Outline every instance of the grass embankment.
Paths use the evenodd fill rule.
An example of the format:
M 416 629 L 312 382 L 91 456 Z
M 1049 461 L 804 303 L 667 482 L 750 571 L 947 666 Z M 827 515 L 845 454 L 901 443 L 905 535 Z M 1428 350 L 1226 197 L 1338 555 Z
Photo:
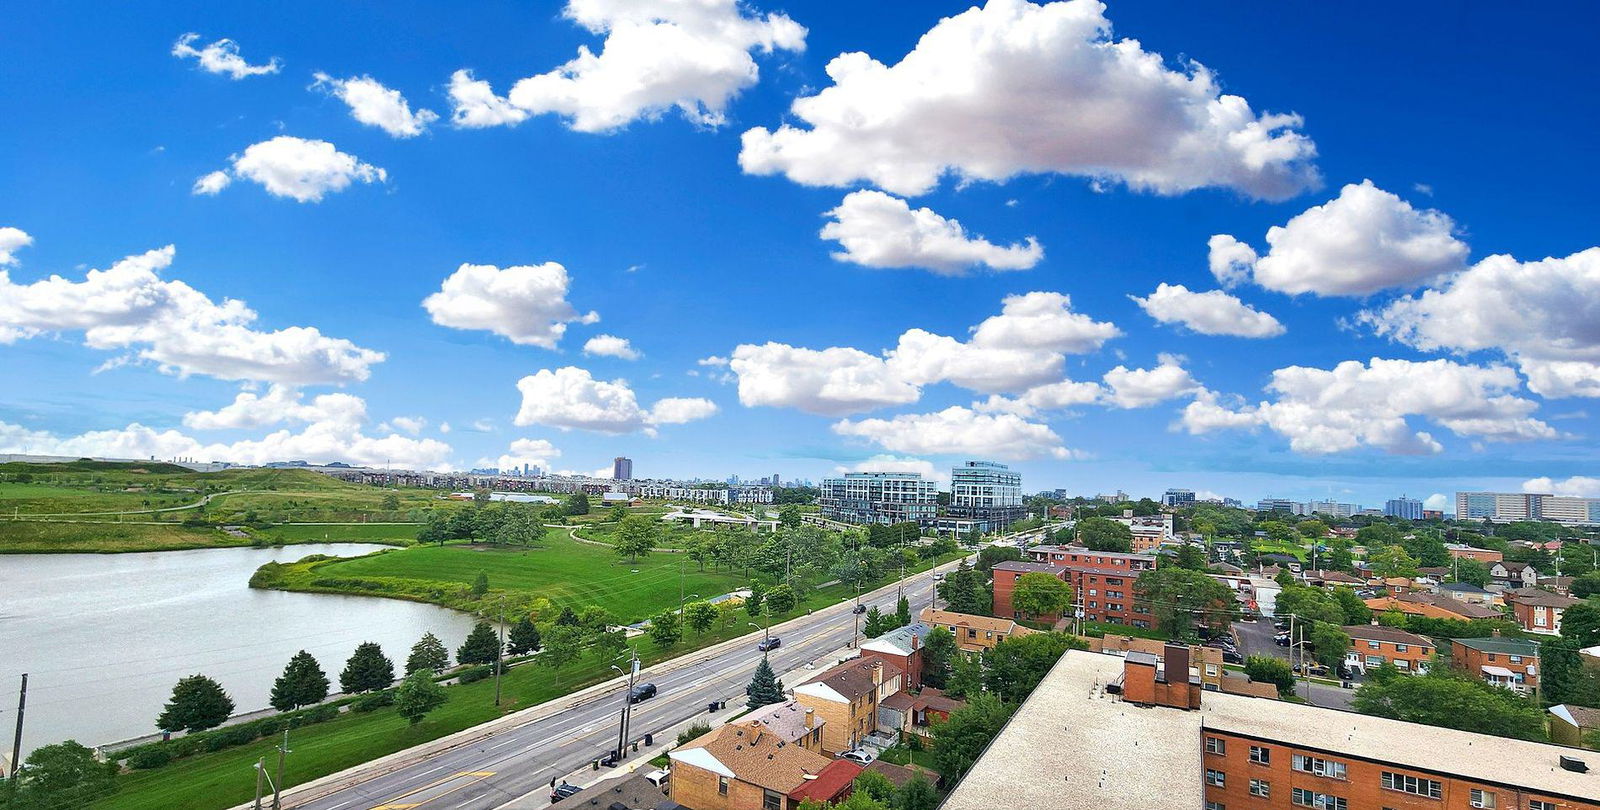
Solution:
M 729 571 L 700 570 L 698 565 L 680 555 L 650 555 L 634 563 L 618 557 L 612 549 L 576 542 L 563 534 L 551 533 L 543 546 L 533 548 L 476 546 L 456 544 L 420 546 L 349 559 L 302 562 L 262 570 L 251 584 L 283 590 L 335 593 L 352 593 L 424 601 L 464 610 L 473 610 L 479 600 L 469 591 L 480 571 L 486 573 L 492 590 L 543 596 L 558 606 L 600 605 L 623 622 L 638 621 L 678 605 L 681 573 L 682 593 L 710 598 L 745 586 L 748 580 Z
M 417 726 L 410 726 L 389 707 L 366 713 L 351 713 L 291 734 L 285 786 L 297 785 L 485 722 L 499 715 L 492 704 L 493 681 L 446 687 L 448 701 Z M 214 810 L 246 802 L 254 795 L 253 762 L 265 755 L 274 763 L 273 741 L 262 740 L 239 748 L 196 755 L 157 769 L 121 775 L 118 793 L 91 806 L 103 810 Z M 530 664 L 509 669 L 503 679 L 505 712 L 527 708 L 604 680 L 614 673 L 592 653 L 561 672 L 559 685 L 550 669 Z M 717 625 L 702 635 L 689 630 L 678 644 L 664 650 L 641 638 L 632 642 L 646 666 L 749 633 L 750 617 L 740 611 L 727 625 Z M 772 618 L 774 624 L 854 596 L 854 589 L 839 584 L 811 592 L 791 613 Z M 353 562 L 408 555 L 430 549 L 416 548 L 348 561 Z M 937 561 L 923 560 L 908 574 L 928 571 Z M 738 697 L 743 684 L 728 684 L 730 700 Z M 468 548 L 446 546 L 443 550 L 473 554 Z M 388 650 L 390 657 L 403 658 L 404 650 Z M 953 553 L 937 560 L 943 564 L 961 555 Z M 870 588 L 892 583 L 894 577 L 887 577 Z
M 214 528 L 194 528 L 173 524 L 120 524 L 113 522 L 80 522 L 0 521 L 0 553 L 116 553 L 252 546 L 253 540 L 234 536 Z

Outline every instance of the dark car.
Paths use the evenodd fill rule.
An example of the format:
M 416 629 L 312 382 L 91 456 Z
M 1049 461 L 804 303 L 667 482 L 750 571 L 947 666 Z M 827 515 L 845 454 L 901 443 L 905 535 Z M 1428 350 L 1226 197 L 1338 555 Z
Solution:
M 550 796 L 550 801 L 554 803 L 566 798 L 570 797 L 582 791 L 580 787 L 563 782 L 552 789 Z
M 1238 651 L 1229 649 L 1222 652 L 1222 658 L 1225 663 L 1238 664 L 1244 663 L 1244 657 Z
M 782 642 L 780 637 L 774 636 L 765 639 L 757 645 L 758 650 L 763 652 L 779 648 Z
M 658 691 L 656 685 L 652 683 L 645 683 L 633 687 L 629 694 L 629 703 L 638 703 L 656 696 Z
M 852 613 L 857 615 L 867 613 L 867 606 L 862 604 L 858 604 L 852 609 Z

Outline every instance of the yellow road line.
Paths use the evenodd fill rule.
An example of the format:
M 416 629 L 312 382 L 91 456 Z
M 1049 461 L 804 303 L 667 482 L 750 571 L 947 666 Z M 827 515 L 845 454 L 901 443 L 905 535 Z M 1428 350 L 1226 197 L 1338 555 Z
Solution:
M 395 800 L 373 807 L 372 810 L 407 810 L 425 805 L 449 794 L 477 783 L 495 774 L 491 771 L 472 771 L 457 773 L 443 778 L 395 797 Z M 418 802 L 405 802 L 399 801 L 433 789 L 453 781 L 460 780 L 466 777 L 471 778 L 461 784 Z

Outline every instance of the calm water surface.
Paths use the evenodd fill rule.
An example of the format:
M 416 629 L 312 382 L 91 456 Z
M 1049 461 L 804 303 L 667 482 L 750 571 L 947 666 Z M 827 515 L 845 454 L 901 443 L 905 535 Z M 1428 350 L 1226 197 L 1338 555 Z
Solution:
M 294 652 L 305 648 L 318 659 L 336 691 L 339 672 L 358 642 L 377 641 L 400 671 L 410 647 L 425 632 L 435 632 L 453 652 L 472 628 L 470 616 L 434 606 L 392 599 L 254 590 L 247 586 L 250 575 L 265 561 L 294 561 L 309 555 L 358 556 L 384 547 L 370 544 L 308 544 L 275 549 L 234 548 L 123 554 L 0 555 L 0 742 L 9 757 L 20 673 L 30 674 L 23 751 L 70 738 L 92 746 L 156 732 L 154 722 L 178 677 L 202 672 L 221 682 L 241 712 L 266 707 L 272 683 Z

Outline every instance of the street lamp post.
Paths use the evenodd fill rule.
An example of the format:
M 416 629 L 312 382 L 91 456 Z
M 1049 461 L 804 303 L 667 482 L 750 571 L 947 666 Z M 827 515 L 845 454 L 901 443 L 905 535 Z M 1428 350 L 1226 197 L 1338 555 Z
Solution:
M 768 621 L 765 628 L 754 623 L 746 623 L 751 627 L 760 629 L 764 629 L 764 641 L 770 641 L 770 614 L 767 614 Z
M 619 667 L 613 664 L 611 668 L 628 676 L 627 688 L 624 692 L 624 703 L 619 721 L 619 735 L 616 750 L 616 758 L 618 762 L 625 756 L 628 727 L 631 716 L 631 710 L 635 680 L 639 670 L 639 661 L 636 651 L 631 651 L 631 667 L 626 673 Z

